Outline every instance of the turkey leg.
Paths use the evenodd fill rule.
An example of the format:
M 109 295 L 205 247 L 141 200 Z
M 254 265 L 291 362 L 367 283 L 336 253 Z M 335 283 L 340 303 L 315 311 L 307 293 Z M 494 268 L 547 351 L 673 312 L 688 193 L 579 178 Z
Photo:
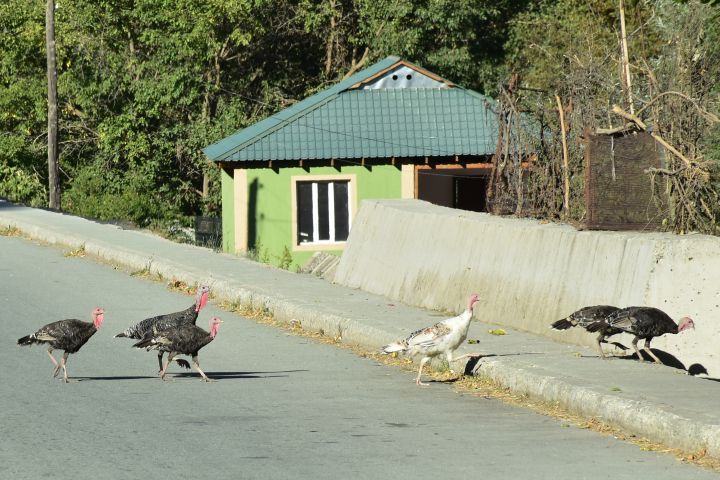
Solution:
M 171 353 L 168 354 L 167 362 L 160 372 L 160 377 L 164 382 L 164 379 L 167 369 L 172 362 L 173 358 L 174 358 L 175 354 L 171 352 Z
M 53 350 L 52 346 L 48 348 L 47 352 L 51 360 L 55 367 L 53 374 L 53 378 L 55 378 L 59 372 L 60 366 L 56 360 L 54 358 L 52 354 Z
M 598 335 L 597 340 L 597 344 L 600 357 L 604 359 L 607 358 L 604 353 L 602 348 L 601 343 L 605 342 L 605 336 L 602 332 Z
M 647 352 L 654 360 L 657 364 L 662 364 L 661 360 L 650 350 L 650 344 L 651 338 L 645 340 L 643 350 Z
M 453 358 L 453 352 L 451 351 L 452 352 L 448 352 L 447 357 L 448 365 L 450 366 L 450 363 L 453 362 L 466 358 L 470 357 L 471 358 L 478 358 L 483 356 L 482 354 L 478 353 L 472 353 L 464 354 L 456 358 Z M 455 374 L 456 372 L 450 367 L 450 369 L 451 373 Z
M 416 378 L 416 385 L 421 386 L 429 386 L 429 384 L 421 382 L 421 374 L 424 366 L 430 359 L 430 357 L 423 357 L 421 360 L 419 369 L 418 374 Z
M 640 362 L 644 362 L 644 359 L 641 354 L 637 346 L 638 340 L 639 342 L 639 337 L 636 336 L 633 340 L 632 343 L 632 345 L 638 357 L 638 359 Z
M 158 354 L 159 369 L 158 373 L 160 373 L 164 370 L 163 365 L 162 359 L 164 354 L 164 352 L 160 351 Z
M 63 356 L 61 359 L 61 365 L 64 373 L 63 378 L 65 383 L 69 383 L 67 371 L 66 366 L 66 362 L 69 355 L 69 353 L 68 352 L 64 352 Z
M 197 355 L 193 355 L 192 358 L 193 364 L 202 377 L 202 380 L 206 382 L 210 382 L 211 381 L 205 374 L 201 369 L 199 364 L 199 360 Z

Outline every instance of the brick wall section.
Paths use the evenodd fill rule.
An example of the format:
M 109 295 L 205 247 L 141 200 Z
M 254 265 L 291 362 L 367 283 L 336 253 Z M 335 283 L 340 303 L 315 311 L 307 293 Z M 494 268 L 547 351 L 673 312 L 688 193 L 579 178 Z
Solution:
M 668 203 L 664 188 L 665 182 L 658 176 L 653 187 L 650 174 L 643 172 L 649 167 L 661 168 L 662 164 L 662 155 L 661 148 L 648 133 L 643 132 L 626 135 L 590 135 L 586 150 L 585 169 L 586 227 L 590 229 L 615 230 L 661 230 L 663 220 L 668 214 Z

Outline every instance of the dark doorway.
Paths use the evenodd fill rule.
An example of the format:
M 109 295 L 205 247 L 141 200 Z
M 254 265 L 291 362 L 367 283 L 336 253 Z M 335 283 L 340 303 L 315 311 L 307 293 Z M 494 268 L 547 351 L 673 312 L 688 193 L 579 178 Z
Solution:
M 489 180 L 489 175 L 487 169 L 420 169 L 418 173 L 418 198 L 437 205 L 472 211 L 487 212 L 486 196 Z
M 486 211 L 486 193 L 488 185 L 488 179 L 484 176 L 462 176 L 454 178 L 454 208 L 473 211 L 482 212 Z

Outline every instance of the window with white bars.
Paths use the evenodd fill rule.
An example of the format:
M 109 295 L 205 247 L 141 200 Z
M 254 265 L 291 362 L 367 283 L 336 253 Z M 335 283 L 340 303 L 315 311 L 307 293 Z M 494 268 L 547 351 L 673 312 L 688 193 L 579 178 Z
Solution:
M 351 182 L 347 180 L 319 180 L 317 181 L 297 181 L 295 186 L 296 196 L 297 245 L 328 244 L 347 241 L 351 222 Z

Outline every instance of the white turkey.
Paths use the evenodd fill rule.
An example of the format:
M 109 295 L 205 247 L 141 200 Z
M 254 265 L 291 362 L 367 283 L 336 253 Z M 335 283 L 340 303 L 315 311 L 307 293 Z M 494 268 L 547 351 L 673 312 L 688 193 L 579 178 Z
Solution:
M 655 337 L 667 334 L 677 334 L 689 329 L 695 329 L 694 321 L 688 317 L 680 318 L 680 325 L 676 324 L 668 314 L 654 307 L 627 307 L 611 314 L 603 321 L 595 322 L 587 327 L 587 331 L 592 332 L 605 328 L 605 324 L 611 328 L 617 329 L 635 335 L 632 344 L 640 362 L 643 358 L 638 349 L 637 344 L 640 339 L 645 339 L 643 350 L 657 363 L 662 363 L 658 357 L 650 350 L 650 342 Z
M 468 357 L 479 357 L 479 353 L 466 354 L 453 359 L 454 352 L 466 339 L 475 304 L 480 300 L 478 294 L 472 294 L 468 301 L 467 309 L 458 316 L 444 320 L 432 326 L 414 332 L 405 339 L 386 345 L 382 349 L 383 353 L 401 352 L 413 356 L 418 355 L 422 356 L 415 384 L 425 386 L 429 384 L 421 382 L 421 376 L 424 365 L 432 358 L 441 355 L 445 355 L 448 363 Z
M 55 368 L 53 374 L 53 378 L 58 375 L 60 368 L 63 369 L 64 382 L 69 383 L 66 365 L 69 354 L 76 353 L 97 331 L 103 323 L 104 311 L 98 307 L 93 310 L 92 314 L 93 322 L 87 322 L 76 319 L 69 319 L 53 322 L 42 327 L 30 335 L 17 339 L 17 345 L 26 346 L 34 344 L 48 344 L 48 354 Z M 52 354 L 54 348 L 65 351 L 59 364 Z

